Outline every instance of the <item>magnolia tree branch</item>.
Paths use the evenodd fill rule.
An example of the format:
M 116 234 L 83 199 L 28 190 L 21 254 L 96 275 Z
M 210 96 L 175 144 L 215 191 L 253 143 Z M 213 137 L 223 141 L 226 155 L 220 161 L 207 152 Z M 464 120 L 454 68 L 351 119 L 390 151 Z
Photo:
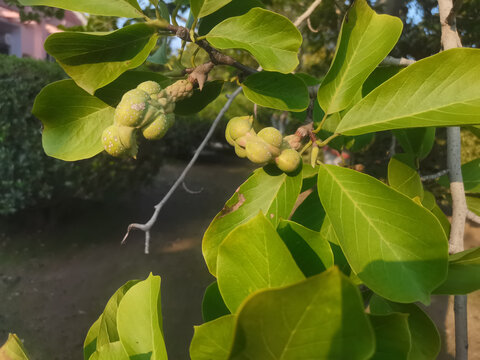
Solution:
M 294 21 L 294 25 L 297 27 L 299 27 L 304 21 L 308 19 L 317 7 L 321 4 L 322 0 L 315 0 L 306 11 L 302 14 Z
M 401 57 L 402 58 L 396 58 L 391 56 L 387 56 L 382 62 L 381 64 L 383 65 L 394 66 L 407 66 L 411 65 L 417 61 L 414 60 L 405 58 Z
M 457 253 L 464 250 L 464 234 L 467 211 L 467 207 L 461 167 L 461 135 L 459 127 L 451 127 L 447 129 L 447 166 L 449 170 L 450 186 L 452 198 L 452 214 L 451 229 L 449 243 L 449 249 L 450 253 Z M 467 313 L 467 295 L 461 295 L 454 298 L 455 332 L 455 346 L 456 360 L 468 360 L 468 336 Z M 462 46 L 456 27 L 455 10 L 454 5 L 452 0 L 438 0 L 439 8 L 439 14 L 442 33 L 441 41 L 444 50 L 460 47 Z
M 478 225 L 480 225 L 480 216 L 479 216 L 473 212 L 469 210 L 467 212 L 467 219 L 477 224 Z
M 436 173 L 428 175 L 421 176 L 421 181 L 424 181 L 435 180 L 439 178 L 444 175 L 445 175 L 449 173 L 449 169 L 445 169 Z
M 150 219 L 144 224 L 133 223 L 128 226 L 127 232 L 122 241 L 123 245 L 126 241 L 132 229 L 137 229 L 145 232 L 145 254 L 149 254 L 150 232 L 153 226 L 156 222 L 161 209 L 170 198 L 178 187 L 183 183 L 186 176 L 207 144 L 213 134 L 215 129 L 222 118 L 233 102 L 236 96 L 240 94 L 243 88 L 239 87 L 230 96 L 228 100 L 215 119 L 209 129 L 205 137 L 192 158 L 174 184 L 160 202 L 154 206 L 155 211 Z

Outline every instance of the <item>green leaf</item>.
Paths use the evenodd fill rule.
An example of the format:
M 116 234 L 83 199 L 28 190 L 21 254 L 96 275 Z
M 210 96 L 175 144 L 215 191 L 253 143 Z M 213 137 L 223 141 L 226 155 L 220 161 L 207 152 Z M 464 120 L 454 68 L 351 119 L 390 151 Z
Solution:
M 237 227 L 229 234 L 219 247 L 217 265 L 217 278 L 219 289 L 226 304 L 232 313 L 236 311 L 244 299 L 253 292 L 263 289 L 283 286 L 303 280 L 305 277 L 297 266 L 288 249 L 269 220 L 260 212 L 256 217 Z
M 438 220 L 442 227 L 447 238 L 449 238 L 451 225 L 450 222 L 445 214 L 436 203 L 435 203 L 434 207 L 430 210 L 435 216 Z
M 282 220 L 277 227 L 277 232 L 287 246 L 296 263 L 303 273 L 307 277 L 321 273 L 334 264 L 333 254 L 328 241 L 321 236 L 319 232 L 313 231 L 299 224 L 292 221 Z
M 235 321 L 237 316 L 233 315 L 227 315 L 199 326 L 194 326 L 194 335 L 190 347 L 190 354 L 191 360 L 223 360 L 228 357 L 233 340 Z
M 91 355 L 96 351 L 97 345 L 97 339 L 101 321 L 102 315 L 100 315 L 100 316 L 94 323 L 90 328 L 85 339 L 83 347 L 84 359 L 85 360 L 89 360 Z
M 436 128 L 432 127 L 428 128 L 423 128 L 401 129 L 393 130 L 393 133 L 405 152 L 411 153 L 416 156 L 420 160 L 425 158 L 429 154 L 433 147 L 435 139 Z
M 0 359 L 5 360 L 28 360 L 29 358 L 26 353 L 26 351 L 22 343 L 16 334 L 10 333 L 7 340 L 0 349 Z
M 376 88 L 389 79 L 400 72 L 404 68 L 397 66 L 380 66 L 375 69 L 365 81 L 362 86 L 362 97 L 364 97 Z
M 296 222 L 314 231 L 320 231 L 324 222 L 325 212 L 319 199 L 316 188 L 298 207 L 293 214 L 291 219 Z
M 273 289 L 257 292 L 246 300 L 239 311 L 235 332 L 235 340 L 229 359 L 294 359 L 298 360 L 317 359 L 341 359 L 358 360 L 371 358 L 375 349 L 375 341 L 373 331 L 363 309 L 363 303 L 358 289 L 344 276 L 335 267 L 321 274 L 309 278 L 299 283 L 278 289 Z
M 88 13 L 94 15 L 112 16 L 132 18 L 139 18 L 144 16 L 136 0 L 104 0 L 100 1 L 94 0 L 20 0 L 20 4 L 27 6 L 38 6 L 38 5 L 54 7 L 75 11 Z
M 241 84 L 245 95 L 249 100 L 261 106 L 281 110 L 296 112 L 304 111 L 308 107 L 310 100 L 308 89 L 304 81 L 298 77 L 292 74 L 284 74 L 277 72 L 272 72 L 262 71 L 248 76 L 245 81 Z
M 226 203 L 223 209 L 214 219 L 208 228 L 204 235 L 202 246 L 203 254 L 210 272 L 214 275 L 216 274 L 218 248 L 222 242 L 231 231 L 238 226 L 246 222 L 257 215 L 261 210 L 276 227 L 281 218 L 288 218 L 300 191 L 302 183 L 302 172 L 292 175 L 288 175 L 280 171 L 274 166 L 269 166 L 262 169 L 257 169 Z
M 480 83 L 477 76 L 480 64 L 480 49 L 457 48 L 445 51 L 414 63 L 378 87 L 352 108 L 345 116 L 336 131 L 346 135 L 358 135 L 366 133 L 392 129 L 405 128 L 446 126 L 456 126 L 480 123 L 480 113 L 477 109 L 480 105 Z
M 121 99 L 126 92 L 135 88 L 141 83 L 147 81 L 154 81 L 160 84 L 164 88 L 171 84 L 172 82 L 169 78 L 161 74 L 148 71 L 127 71 L 121 75 L 115 80 L 106 86 L 99 89 L 95 92 L 95 96 L 111 106 L 116 107 L 121 100 Z
M 194 14 L 195 18 L 202 18 L 215 12 L 219 9 L 231 2 L 233 0 L 190 0 L 191 8 L 192 13 Z
M 120 340 L 117 330 L 117 313 L 120 302 L 129 289 L 133 286 L 139 282 L 139 280 L 133 280 L 129 281 L 119 288 L 109 300 L 101 317 L 96 344 L 96 348 L 98 349 L 107 344 L 116 342 Z
M 302 36 L 296 27 L 285 17 L 270 11 L 259 8 L 253 8 L 247 13 L 241 16 L 229 18 L 225 20 L 213 28 L 207 35 L 207 40 L 215 47 L 221 49 L 237 48 L 246 50 L 253 55 L 264 70 L 288 73 L 294 70 L 299 63 L 297 55 L 302 42 Z
M 210 82 L 206 83 L 202 90 L 195 89 L 192 96 L 183 100 L 177 102 L 175 108 L 175 114 L 180 115 L 189 115 L 197 113 L 203 109 L 216 99 L 220 94 L 223 88 L 224 82 L 220 80 Z
M 448 276 L 445 282 L 436 289 L 434 293 L 441 294 L 453 294 L 458 295 L 463 294 L 467 294 L 480 289 L 480 247 L 468 250 L 455 254 L 449 256 L 449 265 Z
M 205 35 L 218 24 L 224 20 L 231 17 L 244 15 L 246 13 L 251 9 L 255 7 L 264 7 L 263 3 L 259 0 L 231 0 L 228 4 L 224 6 L 215 12 L 201 19 L 198 32 L 201 36 Z
M 321 201 L 337 235 L 342 249 L 352 269 L 369 288 L 384 297 L 399 302 L 421 301 L 425 303 L 429 303 L 431 291 L 444 281 L 447 272 L 448 242 L 445 234 L 438 221 L 428 210 L 374 178 L 353 170 L 330 165 L 322 165 L 319 172 L 318 191 Z
M 217 281 L 213 281 L 207 288 L 204 295 L 202 303 L 202 317 L 204 322 L 208 322 L 229 314 L 231 314 L 225 303 L 219 290 Z
M 164 38 L 161 38 L 159 42 L 160 44 L 158 48 L 152 55 L 147 58 L 147 62 L 148 61 L 155 64 L 164 65 L 168 63 L 168 49 L 167 38 L 163 37 Z
M 333 62 L 318 91 L 318 101 L 323 110 L 329 114 L 343 110 L 349 106 L 353 98 L 362 87 L 363 83 L 394 47 L 401 33 L 403 25 L 400 19 L 387 15 L 378 15 L 370 8 L 365 0 L 357 0 L 345 17 L 338 40 L 336 52 Z
M 480 158 L 478 158 L 462 165 L 461 167 L 462 171 L 465 192 L 470 193 L 480 193 Z M 443 175 L 445 176 L 440 177 L 438 181 L 442 185 L 449 188 L 450 184 L 449 179 L 447 175 Z
M 151 274 L 147 279 L 136 284 L 125 294 L 118 307 L 117 318 L 117 329 L 120 340 L 129 357 L 150 354 L 149 360 L 167 360 L 167 354 L 164 341 L 161 309 L 160 288 L 160 277 Z
M 104 129 L 113 123 L 114 109 L 95 97 L 90 95 L 78 86 L 71 80 L 63 80 L 48 85 L 41 91 L 35 100 L 32 113 L 42 121 L 44 128 L 42 136 L 43 146 L 47 155 L 66 161 L 74 161 L 92 157 L 104 150 L 100 137 Z
M 401 313 L 408 314 L 408 321 L 411 337 L 411 349 L 408 358 L 410 360 L 432 360 L 436 358 L 440 350 L 441 344 L 440 337 L 435 325 L 425 312 L 418 306 L 414 304 L 402 304 L 391 302 L 374 294 L 370 302 L 370 309 L 372 314 L 378 314 L 383 315 L 395 313 Z
M 45 42 L 45 50 L 56 59 L 65 71 L 78 85 L 92 95 L 96 90 L 110 83 L 127 70 L 140 66 L 146 59 L 156 43 L 157 39 L 155 28 L 144 23 L 139 23 L 108 33 L 61 32 L 50 35 Z
M 424 190 L 424 196 L 422 200 L 422 205 L 427 209 L 431 211 L 435 206 L 436 205 L 436 201 L 435 197 L 430 191 Z
M 424 195 L 423 185 L 420 177 L 416 169 L 414 158 L 408 154 L 397 154 L 389 160 L 388 169 L 388 182 L 391 187 L 396 190 L 412 199 L 418 197 L 420 201 L 423 199 Z
M 469 210 L 476 214 L 476 215 L 480 216 L 480 198 L 468 196 L 466 198 L 467 205 Z
M 121 343 L 122 342 L 119 341 L 111 343 L 107 343 L 98 349 L 88 360 L 125 360 L 134 359 L 132 356 L 130 359 Z
M 375 332 L 376 342 L 376 350 L 374 355 L 370 360 L 407 360 L 408 358 L 411 347 L 411 338 L 408 322 L 408 315 L 396 313 L 385 315 L 378 315 L 370 314 L 369 319 Z
M 300 73 L 295 73 L 295 77 L 296 76 L 303 80 L 305 84 L 309 87 L 315 86 L 320 84 L 322 80 L 316 78 L 306 73 L 298 72 Z

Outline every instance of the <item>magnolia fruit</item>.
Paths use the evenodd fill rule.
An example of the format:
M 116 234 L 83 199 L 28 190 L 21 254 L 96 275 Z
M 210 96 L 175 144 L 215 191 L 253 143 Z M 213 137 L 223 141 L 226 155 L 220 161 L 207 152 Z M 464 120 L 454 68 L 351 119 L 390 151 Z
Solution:
M 252 130 L 253 118 L 250 116 L 244 116 L 232 118 L 229 122 L 227 126 L 231 139 L 236 140 L 244 136 Z
M 136 129 L 131 127 L 122 126 L 116 125 L 112 125 L 104 130 L 102 137 L 102 142 L 104 146 L 106 152 L 113 156 L 118 157 L 135 157 L 137 153 L 138 149 L 136 141 Z
M 114 119 L 114 123 L 121 126 L 136 127 L 141 126 L 144 121 L 147 110 L 153 111 L 151 110 L 148 101 L 150 97 L 145 91 L 137 89 L 126 92 L 115 110 Z
M 184 99 L 190 97 L 193 93 L 193 84 L 187 80 L 178 80 L 178 81 L 166 88 L 165 91 L 168 97 L 169 101 L 174 102 L 176 102 Z
M 279 169 L 287 173 L 295 171 L 299 166 L 302 160 L 300 154 L 296 151 L 292 149 L 287 149 L 282 151 L 280 155 L 275 159 L 275 161 Z
M 225 138 L 230 145 L 232 146 L 236 146 L 236 145 L 235 141 L 231 138 L 230 133 L 230 129 L 229 124 L 231 123 L 228 123 L 225 130 Z
M 144 91 L 151 96 L 159 93 L 162 89 L 160 85 L 157 82 L 153 81 L 145 81 L 137 86 L 137 89 L 140 90 Z
M 247 157 L 247 154 L 246 149 L 236 144 L 235 145 L 235 152 L 238 157 L 243 158 Z
M 278 148 L 280 148 L 282 144 L 283 140 L 282 134 L 278 130 L 273 127 L 266 127 L 258 132 L 257 136 L 263 139 L 263 140 L 272 146 Z
M 142 133 L 145 138 L 149 140 L 157 140 L 162 138 L 166 133 L 171 126 L 165 114 L 160 114 L 156 119 L 152 121 L 149 125 L 142 129 Z
M 253 137 L 248 140 L 245 148 L 248 159 L 254 163 L 259 164 L 267 163 L 272 160 L 273 156 L 269 149 L 268 144 L 263 140 L 256 137 Z

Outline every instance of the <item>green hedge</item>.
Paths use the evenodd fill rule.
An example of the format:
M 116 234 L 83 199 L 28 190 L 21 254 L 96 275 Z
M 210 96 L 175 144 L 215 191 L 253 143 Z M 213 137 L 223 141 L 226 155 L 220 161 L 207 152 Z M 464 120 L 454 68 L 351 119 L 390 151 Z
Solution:
M 146 146 L 145 151 L 141 151 L 138 160 L 120 160 L 101 154 L 92 159 L 71 163 L 61 161 L 46 156 L 41 146 L 41 123 L 31 115 L 31 108 L 36 95 L 48 83 L 64 78 L 65 75 L 57 64 L 29 59 L 21 59 L 1 55 L 0 60 L 0 215 L 12 214 L 19 210 L 36 205 L 49 205 L 73 197 L 85 199 L 93 198 L 100 199 L 106 194 L 111 195 L 149 182 L 158 171 L 165 151 L 165 145 L 157 143 L 153 146 Z

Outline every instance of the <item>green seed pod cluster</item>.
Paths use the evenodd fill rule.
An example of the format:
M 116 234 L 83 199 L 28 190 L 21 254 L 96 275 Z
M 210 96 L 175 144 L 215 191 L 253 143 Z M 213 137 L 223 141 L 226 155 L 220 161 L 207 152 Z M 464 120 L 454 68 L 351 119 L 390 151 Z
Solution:
M 292 149 L 287 141 L 285 141 L 280 132 L 276 129 L 272 127 L 267 127 L 256 133 L 253 128 L 253 118 L 249 116 L 232 118 L 227 125 L 225 135 L 227 142 L 234 147 L 237 155 L 242 158 L 247 158 L 254 163 L 262 165 L 269 163 L 275 163 L 279 169 L 285 172 L 293 172 L 299 167 L 302 160 L 298 152 Z
M 158 83 L 151 81 L 147 81 L 140 84 L 136 88 L 125 93 L 122 98 L 115 111 L 113 125 L 104 130 L 102 137 L 102 142 L 106 151 L 111 155 L 117 157 L 135 157 L 138 150 L 136 139 L 137 132 L 141 132 L 146 139 L 151 140 L 157 140 L 162 138 L 174 123 L 175 117 L 173 113 L 175 108 L 175 102 L 193 95 L 193 84 L 186 80 L 180 80 L 163 90 Z

